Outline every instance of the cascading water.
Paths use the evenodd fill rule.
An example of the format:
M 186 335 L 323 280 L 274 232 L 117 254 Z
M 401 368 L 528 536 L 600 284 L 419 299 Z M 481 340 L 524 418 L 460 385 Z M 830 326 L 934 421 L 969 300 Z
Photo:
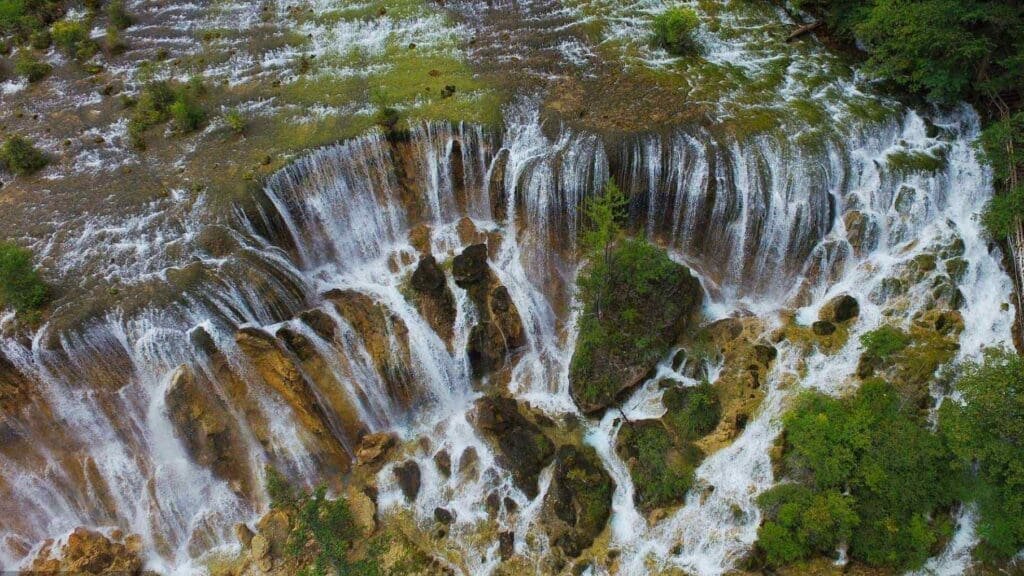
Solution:
M 516 552 L 538 561 L 549 549 L 536 527 L 552 471 L 541 474 L 538 497 L 530 498 L 512 482 L 471 422 L 472 401 L 480 395 L 465 351 L 477 313 L 463 290 L 447 281 L 456 302 L 449 341 L 408 298 L 408 281 L 423 250 L 444 262 L 486 237 L 491 267 L 523 320 L 525 339 L 505 383 L 509 392 L 554 419 L 577 418 L 615 482 L 609 544 L 621 551 L 618 574 L 642 574 L 654 567 L 679 566 L 703 576 L 725 573 L 751 547 L 761 517 L 753 499 L 774 482 L 769 454 L 787 398 L 806 386 L 837 394 L 853 382 L 859 335 L 882 322 L 884 280 L 923 252 L 959 237 L 969 264 L 960 284 L 967 324 L 958 358 L 973 358 L 983 346 L 1008 342 L 1011 313 L 998 309 L 1012 289 L 973 218 L 991 191 L 987 176 L 969 146 L 978 129 L 975 115 L 965 109 L 931 118 L 941 136 L 929 137 L 924 119 L 913 112 L 859 129 L 817 149 L 768 135 L 734 142 L 702 127 L 611 142 L 580 130 L 543 131 L 536 107 L 521 102 L 508 111 L 504 133 L 440 123 L 418 124 L 404 144 L 375 133 L 314 152 L 282 170 L 226 220 L 191 211 L 177 250 L 154 261 L 145 253 L 118 270 L 138 299 L 153 295 L 161 305 L 126 305 L 83 322 L 67 309 L 29 343 L 4 338 L 2 356 L 40 392 L 4 418 L 1 479 L 0 564 L 16 567 L 41 540 L 81 525 L 114 526 L 142 535 L 150 566 L 167 572 L 196 570 L 205 552 L 234 546 L 230 526 L 265 509 L 264 466 L 269 463 L 310 486 L 328 472 L 345 471 L 361 432 L 392 429 L 407 439 L 431 437 L 406 453 L 422 470 L 422 490 L 409 515 L 425 525 L 439 505 L 456 511 L 450 535 L 466 573 L 490 573 L 500 562 L 498 545 L 474 537 L 491 493 L 514 502 L 517 513 L 500 512 L 497 525 L 515 534 Z M 620 424 L 614 411 L 595 421 L 579 414 L 568 392 L 568 364 L 575 346 L 574 280 L 580 265 L 574 239 L 582 226 L 580 205 L 612 174 L 630 194 L 630 226 L 698 270 L 712 297 L 704 313 L 709 321 L 740 311 L 755 311 L 773 328 L 777 310 L 798 307 L 797 318 L 807 324 L 827 298 L 843 292 L 856 296 L 863 310 L 847 344 L 837 354 L 805 356 L 781 344 L 761 408 L 733 443 L 709 456 L 697 471 L 697 485 L 681 508 L 652 524 L 635 508 L 629 471 L 613 449 Z M 185 445 L 175 412 L 196 393 L 225 424 L 207 445 Z M 945 146 L 946 166 L 933 174 L 902 175 L 886 168 L 886 156 L 898 150 L 927 150 Z M 622 411 L 627 418 L 658 416 L 662 410 L 655 380 L 694 381 L 663 365 L 657 378 L 637 389 Z M 388 464 L 377 476 L 381 511 L 396 512 L 406 505 Z M 443 475 L 433 458 L 443 450 L 456 461 L 472 448 L 477 474 Z M 895 321 L 907 322 L 933 298 L 929 290 L 914 287 Z M 211 464 L 221 440 L 237 451 L 232 470 L 219 470 Z M 967 530 L 935 564 L 959 561 Z M 295 388 L 310 392 L 301 400 L 287 396 Z M 428 242 L 413 240 L 426 226 Z

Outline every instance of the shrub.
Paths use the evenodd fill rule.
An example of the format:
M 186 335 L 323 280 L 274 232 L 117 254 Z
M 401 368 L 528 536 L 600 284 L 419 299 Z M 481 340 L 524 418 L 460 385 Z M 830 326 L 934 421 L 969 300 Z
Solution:
M 860 338 L 860 342 L 866 353 L 879 358 L 884 359 L 895 353 L 904 350 L 910 343 L 910 337 L 903 331 L 895 327 L 888 325 L 884 325 L 874 330 L 863 334 Z
M 129 125 L 129 135 L 134 146 L 142 149 L 145 144 L 143 137 L 145 131 L 151 127 L 173 119 L 176 130 L 182 133 L 193 131 L 199 127 L 206 118 L 206 112 L 198 105 L 197 100 L 204 90 L 201 82 L 194 80 L 186 84 L 173 85 L 166 81 L 156 81 L 147 83 L 141 92 Z
M 238 110 L 230 110 L 225 116 L 224 120 L 229 129 L 236 134 L 241 134 L 244 132 L 246 125 L 246 121 L 243 115 Z
M 265 470 L 266 491 L 270 500 L 270 504 L 272 508 L 293 508 L 299 500 L 299 494 L 291 483 L 279 472 L 271 466 L 267 466 Z
M 670 53 L 676 55 L 683 55 L 695 52 L 698 47 L 693 36 L 699 25 L 699 18 L 693 9 L 678 6 L 669 8 L 664 12 L 655 16 L 652 25 L 656 44 L 663 48 Z
M 806 559 L 814 553 L 829 554 L 841 544 L 849 541 L 860 520 L 852 505 L 852 497 L 843 495 L 835 491 L 816 492 L 806 487 L 795 484 L 782 484 L 762 494 L 758 499 L 767 519 L 759 532 L 759 546 L 765 551 L 769 565 L 778 566 Z
M 110 26 L 119 29 L 124 29 L 129 27 L 133 22 L 132 18 L 125 8 L 124 0 L 112 0 L 107 4 L 106 12 Z
M 28 82 L 37 82 L 48 76 L 52 71 L 52 66 L 39 60 L 30 52 L 22 49 L 15 60 L 14 70 L 16 74 L 26 78 Z
M 39 50 L 46 50 L 52 43 L 52 39 L 48 30 L 44 29 L 40 29 L 31 33 L 29 37 L 29 45 L 33 48 Z
M 46 287 L 32 263 L 32 255 L 30 251 L 10 242 L 0 242 L 0 297 L 2 303 L 10 306 L 19 313 L 30 313 L 39 309 L 44 302 L 46 295 Z
M 635 485 L 635 500 L 638 505 L 648 510 L 681 502 L 692 485 L 696 467 L 703 457 L 703 453 L 691 443 L 676 443 L 658 421 L 642 421 L 623 425 L 619 435 L 616 448 L 622 458 L 630 463 L 630 473 Z
M 127 42 L 125 41 L 117 28 L 113 27 L 108 27 L 105 36 L 105 44 L 104 48 L 107 53 L 111 55 L 118 55 L 123 53 L 127 50 L 128 46 Z
M 185 93 L 179 93 L 171 105 L 169 109 L 170 114 L 173 119 L 177 131 L 184 133 L 195 131 L 202 123 L 206 117 L 206 113 L 194 100 L 191 96 Z
M 96 50 L 95 43 L 90 39 L 88 25 L 82 21 L 61 20 L 53 24 L 50 31 L 53 43 L 67 55 L 81 60 L 85 60 L 92 56 Z
M 1024 467 L 1024 444 L 1020 441 L 1024 433 L 1024 359 L 1011 352 L 989 352 L 982 363 L 968 365 L 956 383 L 956 389 L 962 396 L 963 404 L 952 400 L 944 402 L 940 410 L 940 427 L 950 446 L 965 468 L 975 470 L 971 493 L 979 505 L 980 517 L 978 532 L 983 542 L 978 553 L 986 558 L 1003 559 L 1014 556 L 1024 545 Z
M 8 170 L 16 174 L 33 174 L 47 165 L 48 159 L 44 153 L 38 149 L 26 138 L 16 135 L 9 138 L 0 149 L 0 163 L 4 164 Z

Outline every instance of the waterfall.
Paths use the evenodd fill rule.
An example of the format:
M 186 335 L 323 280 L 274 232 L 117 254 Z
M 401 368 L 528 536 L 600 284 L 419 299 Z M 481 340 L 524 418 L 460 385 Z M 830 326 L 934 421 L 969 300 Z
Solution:
M 708 576 L 725 573 L 751 548 L 761 516 L 753 500 L 774 483 L 769 455 L 787 400 L 800 388 L 842 392 L 857 364 L 859 335 L 882 323 L 881 282 L 921 253 L 957 238 L 963 241 L 969 266 L 960 282 L 967 322 L 958 359 L 974 358 L 983 346 L 1008 342 L 1012 314 L 998 307 L 1013 289 L 974 221 L 992 186 L 970 147 L 979 125 L 973 111 L 962 109 L 928 118 L 943 134 L 932 138 L 921 115 L 910 111 L 809 148 L 771 134 L 733 141 L 702 125 L 614 140 L 568 127 L 542 127 L 537 107 L 526 100 L 509 107 L 503 131 L 433 122 L 414 124 L 406 141 L 375 132 L 315 151 L 290 164 L 224 213 L 202 198 L 182 213 L 172 213 L 102 232 L 128 243 L 150 243 L 102 266 L 104 276 L 120 278 L 122 293 L 105 308 L 61 307 L 30 343 L 5 337 L 0 352 L 34 392 L 3 420 L 0 453 L 0 565 L 18 566 L 40 542 L 81 525 L 117 527 L 142 536 L 150 567 L 170 572 L 196 570 L 206 552 L 236 549 L 231 524 L 254 519 L 267 505 L 261 482 L 268 463 L 308 486 L 347 468 L 359 433 L 394 429 L 404 438 L 431 437 L 409 454 L 423 470 L 423 491 L 409 512 L 426 526 L 438 505 L 458 511 L 450 538 L 464 553 L 470 573 L 489 573 L 499 562 L 498 549 L 470 538 L 474 523 L 488 517 L 485 501 L 490 493 L 516 502 L 519 513 L 498 515 L 501 529 L 515 531 L 517 552 L 538 560 L 548 551 L 544 538 L 533 538 L 551 471 L 542 474 L 540 495 L 532 500 L 516 487 L 469 421 L 471 402 L 480 395 L 464 351 L 477 313 L 465 292 L 448 280 L 455 310 L 449 343 L 409 298 L 408 281 L 424 249 L 443 263 L 484 238 L 490 245 L 489 264 L 522 317 L 526 343 L 507 376 L 507 391 L 553 418 L 575 417 L 616 482 L 610 542 L 621 551 L 620 574 L 644 574 L 650 562 Z M 582 204 L 613 177 L 630 197 L 628 229 L 668 248 L 673 257 L 692 266 L 712 295 L 704 314 L 710 320 L 752 310 L 772 325 L 779 309 L 796 308 L 798 321 L 809 324 L 828 297 L 851 292 L 861 304 L 861 316 L 842 351 L 808 356 L 781 345 L 761 408 L 733 443 L 709 456 L 697 471 L 698 484 L 681 508 L 652 525 L 633 506 L 630 475 L 613 448 L 619 425 L 610 415 L 593 422 L 579 414 L 568 392 L 568 364 L 575 346 L 575 289 Z M 215 433 L 237 451 L 236 469 L 220 470 L 210 464 L 218 445 L 188 446 L 175 422 L 176 409 L 199 397 L 225 426 Z M 946 167 L 933 174 L 900 174 L 886 167 L 887 156 L 897 150 L 925 150 L 945 146 Z M 635 391 L 623 410 L 631 417 L 660 415 L 660 398 L 653 380 Z M 477 454 L 476 476 L 441 475 L 433 459 L 443 449 L 456 461 L 470 448 Z M 380 508 L 385 512 L 406 506 L 388 465 L 378 474 Z M 929 302 L 929 292 L 917 289 L 895 321 L 906 323 Z M 99 269 L 89 245 L 78 261 L 64 260 L 67 272 Z M 310 393 L 297 405 L 273 379 Z M 686 379 L 664 365 L 657 378 Z

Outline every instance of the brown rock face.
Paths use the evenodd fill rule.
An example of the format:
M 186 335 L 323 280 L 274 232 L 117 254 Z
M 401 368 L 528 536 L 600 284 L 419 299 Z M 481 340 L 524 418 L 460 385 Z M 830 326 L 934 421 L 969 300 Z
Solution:
M 252 481 L 248 457 L 237 423 L 213 389 L 212 384 L 197 377 L 189 367 L 183 365 L 175 370 L 166 393 L 166 403 L 168 414 L 177 434 L 194 460 L 221 478 L 225 479 L 245 494 L 251 494 Z
M 30 568 L 30 573 L 36 572 L 51 573 L 136 575 L 141 573 L 143 563 L 139 555 L 139 542 L 137 536 L 129 536 L 122 542 L 114 541 L 99 533 L 80 526 L 69 536 L 67 544 L 58 551 L 57 558 L 48 558 L 53 551 L 52 542 L 44 546 Z
M 445 274 L 432 255 L 428 255 L 421 258 L 418 265 L 411 278 L 411 285 L 415 293 L 414 300 L 421 315 L 428 320 L 434 330 L 450 347 L 452 339 L 456 314 L 455 300 L 448 287 Z
M 356 454 L 359 464 L 366 465 L 372 465 L 377 464 L 386 458 L 389 453 L 396 445 L 397 438 L 394 434 L 386 432 L 378 432 L 365 435 L 362 439 Z
M 844 294 L 834 298 L 825 304 L 819 312 L 819 320 L 840 323 L 850 320 L 859 316 L 860 310 L 858 301 L 854 297 Z
M 31 381 L 25 376 L 0 352 L 0 413 L 12 414 L 28 401 L 30 391 Z
M 485 397 L 477 400 L 474 412 L 474 423 L 497 449 L 499 463 L 511 471 L 517 486 L 530 498 L 536 497 L 538 490 L 537 482 L 540 472 L 550 461 L 554 455 L 554 446 L 550 439 L 533 423 L 520 413 L 517 402 L 513 399 L 501 397 Z
M 409 460 L 393 469 L 393 473 L 405 498 L 409 501 L 415 501 L 418 495 L 421 484 L 421 472 L 417 463 L 413 460 Z
M 264 382 L 277 393 L 293 410 L 298 421 L 313 438 L 316 445 L 315 450 L 336 463 L 343 470 L 348 470 L 349 458 L 343 446 L 333 434 L 330 420 L 296 364 L 278 344 L 276 339 L 262 331 L 254 328 L 242 328 L 236 334 L 236 341 L 241 349 L 250 359 Z
M 411 366 L 407 328 L 402 320 L 364 294 L 353 291 L 331 290 L 324 296 L 333 303 L 338 311 L 361 337 L 368 353 L 373 360 L 377 373 L 381 376 L 388 388 L 388 395 L 399 405 L 409 410 L 419 398 L 420 394 L 409 367 Z M 391 346 L 394 340 L 397 346 Z
M 507 366 L 511 355 L 526 343 L 525 334 L 521 318 L 507 290 L 489 268 L 487 261 L 487 245 L 477 244 L 466 248 L 453 262 L 453 276 L 457 284 L 468 292 L 479 312 L 480 322 L 472 328 L 467 345 L 467 352 L 474 376 L 479 378 Z

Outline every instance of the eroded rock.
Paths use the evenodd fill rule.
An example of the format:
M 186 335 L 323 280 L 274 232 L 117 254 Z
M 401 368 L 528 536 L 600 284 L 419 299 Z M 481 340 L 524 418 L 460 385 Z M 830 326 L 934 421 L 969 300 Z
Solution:
M 140 556 L 141 542 L 137 536 L 129 536 L 122 541 L 109 538 L 99 532 L 81 527 L 74 530 L 69 536 L 66 544 L 58 550 L 53 550 L 54 542 L 46 543 L 30 567 L 31 572 L 85 574 L 122 574 L 128 576 L 142 574 L 143 561 Z
M 542 522 L 551 541 L 569 557 L 576 557 L 590 546 L 604 528 L 610 515 L 612 494 L 614 490 L 614 483 L 594 450 L 588 447 L 577 448 L 571 445 L 565 445 L 558 449 L 551 484 L 544 500 Z
M 485 397 L 477 400 L 473 415 L 475 424 L 494 446 L 497 450 L 499 464 L 512 472 L 515 483 L 528 497 L 535 498 L 538 492 L 537 480 L 541 471 L 551 460 L 554 455 L 554 445 L 540 429 L 521 414 L 517 402 L 513 399 L 502 397 Z

